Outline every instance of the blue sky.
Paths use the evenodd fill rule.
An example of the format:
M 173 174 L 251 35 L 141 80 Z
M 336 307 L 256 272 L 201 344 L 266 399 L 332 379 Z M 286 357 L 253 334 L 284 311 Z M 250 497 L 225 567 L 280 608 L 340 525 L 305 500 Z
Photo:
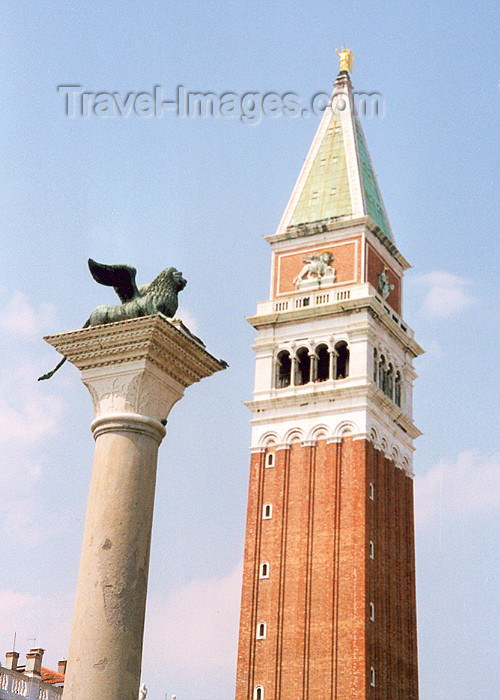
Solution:
M 172 96 L 178 84 L 205 92 L 294 92 L 305 100 L 318 91 L 329 91 L 338 68 L 334 50 L 344 42 L 356 53 L 353 80 L 356 90 L 379 91 L 386 101 L 385 117 L 363 120 L 364 129 L 398 247 L 414 266 L 406 275 L 404 315 L 428 353 L 416 364 L 415 420 L 423 432 L 415 455 L 421 700 L 465 700 L 498 697 L 495 671 L 498 570 L 497 524 L 499 495 L 498 410 L 495 371 L 498 364 L 497 122 L 498 78 L 495 68 L 495 3 L 307 2 L 6 2 L 1 8 L 1 128 L 2 274 L 0 278 L 0 481 L 0 653 L 11 647 L 14 630 L 22 653 L 35 636 L 51 665 L 65 655 L 93 449 L 90 432 L 91 404 L 74 368 L 66 367 L 47 385 L 34 380 L 58 359 L 40 337 L 80 326 L 94 306 L 112 300 L 112 293 L 96 286 L 86 269 L 86 258 L 135 264 L 140 282 L 148 281 L 167 265 L 179 266 L 188 280 L 179 313 L 215 354 L 228 360 L 231 369 L 189 389 L 170 416 L 169 431 L 160 452 L 143 674 L 152 700 L 176 693 L 179 700 L 229 700 L 232 696 L 248 474 L 249 414 L 242 402 L 251 398 L 253 378 L 252 329 L 244 320 L 268 294 L 270 252 L 262 237 L 274 232 L 316 129 L 317 118 L 266 118 L 252 126 L 237 119 L 141 118 L 66 118 L 57 85 L 78 83 L 91 92 L 149 91 L 158 83 Z

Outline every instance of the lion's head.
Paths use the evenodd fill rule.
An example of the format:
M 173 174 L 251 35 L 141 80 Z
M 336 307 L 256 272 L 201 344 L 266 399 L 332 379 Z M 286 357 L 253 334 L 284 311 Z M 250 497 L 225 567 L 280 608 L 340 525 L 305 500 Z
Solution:
M 181 291 L 186 286 L 187 282 L 185 278 L 183 277 L 182 272 L 174 268 L 171 268 L 171 277 L 173 282 L 176 287 L 177 291 Z

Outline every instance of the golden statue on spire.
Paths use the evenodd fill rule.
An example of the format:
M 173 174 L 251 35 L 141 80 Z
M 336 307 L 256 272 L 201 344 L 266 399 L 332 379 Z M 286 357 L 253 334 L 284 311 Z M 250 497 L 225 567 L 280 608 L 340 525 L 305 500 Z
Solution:
M 344 48 L 343 47 L 340 53 L 336 49 L 336 54 L 339 58 L 340 68 L 340 72 L 344 71 L 347 72 L 352 72 L 353 63 L 354 57 L 353 52 Z

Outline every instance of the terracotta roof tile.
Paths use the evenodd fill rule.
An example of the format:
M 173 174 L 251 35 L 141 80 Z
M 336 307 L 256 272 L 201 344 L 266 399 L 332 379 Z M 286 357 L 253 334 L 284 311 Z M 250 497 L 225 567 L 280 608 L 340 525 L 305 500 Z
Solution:
M 63 683 L 65 678 L 65 675 L 47 668 L 43 667 L 41 669 L 41 676 L 43 681 L 48 684 Z

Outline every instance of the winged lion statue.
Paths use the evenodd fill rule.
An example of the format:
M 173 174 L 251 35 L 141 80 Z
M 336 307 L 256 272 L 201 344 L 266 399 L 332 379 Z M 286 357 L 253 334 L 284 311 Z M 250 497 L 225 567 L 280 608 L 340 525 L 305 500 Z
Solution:
M 188 284 L 180 271 L 172 267 L 166 268 L 149 284 L 137 286 L 135 281 L 137 272 L 135 268 L 127 265 L 105 265 L 89 259 L 88 264 L 92 277 L 100 284 L 113 287 L 122 304 L 111 306 L 102 305 L 93 310 L 83 327 L 95 326 L 160 313 L 170 318 L 174 316 L 178 307 L 178 294 Z M 49 379 L 65 362 L 67 358 L 63 358 L 53 370 L 39 377 L 39 381 Z

